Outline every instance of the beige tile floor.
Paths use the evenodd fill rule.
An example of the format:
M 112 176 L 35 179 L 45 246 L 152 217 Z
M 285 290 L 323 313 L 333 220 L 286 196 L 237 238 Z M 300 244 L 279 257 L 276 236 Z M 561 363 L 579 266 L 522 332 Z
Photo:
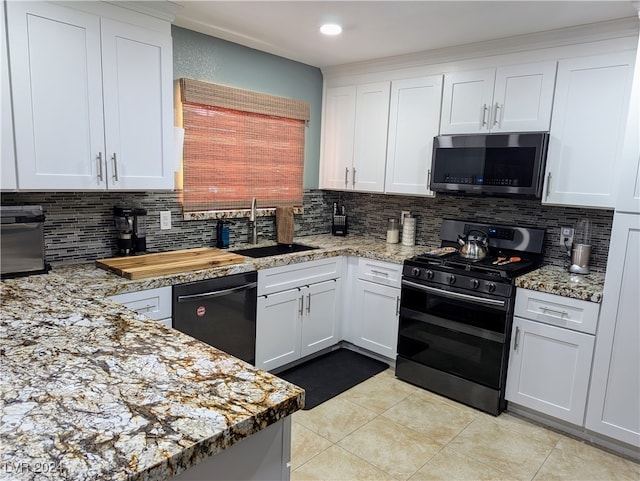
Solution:
M 494 417 L 395 379 L 393 371 L 387 370 L 342 394 L 308 411 L 298 411 L 293 415 L 292 432 L 292 481 L 315 480 L 400 480 L 423 481 L 431 480 L 578 481 L 640 480 L 640 465 L 592 446 L 505 413 Z

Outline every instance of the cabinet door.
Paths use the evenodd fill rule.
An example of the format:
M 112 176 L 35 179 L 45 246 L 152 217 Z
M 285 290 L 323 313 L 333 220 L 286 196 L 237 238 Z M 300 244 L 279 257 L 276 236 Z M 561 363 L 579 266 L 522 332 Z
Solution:
M 356 283 L 354 315 L 356 326 L 356 336 L 355 343 L 359 346 L 395 360 L 397 345 L 400 289 L 382 285 L 358 279 Z
M 1 156 L 0 160 L 1 164 L 0 189 L 5 190 L 13 190 L 17 188 L 17 182 L 15 162 L 15 155 L 13 129 L 13 120 L 11 102 L 11 94 L 9 86 L 9 76 L 8 53 L 6 41 L 6 27 L 4 10 L 3 5 L 0 9 L 0 56 L 1 78 L 0 83 L 2 103 L 1 134 Z
M 20 189 L 93 189 L 106 187 L 105 174 L 101 169 L 99 157 L 105 155 L 104 140 L 99 17 L 49 3 L 29 2 L 7 2 L 8 29 L 14 111 L 17 165 Z
M 278 293 L 258 297 L 257 302 L 256 337 L 256 367 L 266 370 L 270 370 L 294 361 L 300 358 L 300 330 L 303 310 L 303 294 L 298 288 Z
M 340 279 L 337 279 L 311 285 L 303 290 L 304 298 L 304 316 L 302 326 L 302 349 L 301 353 L 303 357 L 335 344 L 340 341 L 339 332 L 339 304 L 341 284 Z
M 444 80 L 440 133 L 446 134 L 488 132 L 489 128 L 495 76 L 495 68 L 476 71 L 446 74 Z
M 583 425 L 594 341 L 594 336 L 576 332 L 515 317 L 514 322 L 505 396 L 508 401 L 515 403 L 580 426 Z
M 103 71 L 105 130 L 108 182 L 109 188 L 122 189 L 172 189 L 174 178 L 172 139 L 172 51 L 171 38 L 166 35 L 128 24 L 102 19 L 101 24 Z
M 556 61 L 529 64 L 497 68 L 494 90 L 490 128 L 492 132 L 509 132 L 548 131 L 551 117 L 556 68 Z
M 439 129 L 442 88 L 442 75 L 393 81 L 391 89 L 385 192 L 389 193 L 410 194 L 432 196 L 435 194 L 429 190 L 429 182 L 434 136 L 438 135 Z
M 637 447 L 640 446 L 640 357 L 638 346 L 640 338 L 640 324 L 638 320 L 638 287 L 640 283 L 640 216 L 636 214 L 626 214 L 616 213 L 614 217 L 601 312 L 593 364 L 593 369 L 586 422 L 586 428 Z
M 558 75 L 550 133 L 543 203 L 590 207 L 614 208 L 620 175 L 620 160 L 625 131 L 632 79 L 633 52 L 622 52 L 607 55 L 561 60 L 558 67 Z
M 640 213 L 640 42 L 636 54 L 636 55 L 626 128 L 622 153 L 622 172 L 619 190 L 616 202 L 616 211 L 621 211 L 635 213 Z
M 325 93 L 322 152 L 322 166 L 320 180 L 320 187 L 330 189 L 345 189 L 349 186 L 353 155 L 355 129 L 356 89 L 355 85 L 345 87 L 327 88 Z
M 353 163 L 350 182 L 353 189 L 358 191 L 377 192 L 383 192 L 384 188 L 385 169 L 387 146 L 388 114 L 389 110 L 390 82 L 381 82 L 357 86 L 357 90 Z

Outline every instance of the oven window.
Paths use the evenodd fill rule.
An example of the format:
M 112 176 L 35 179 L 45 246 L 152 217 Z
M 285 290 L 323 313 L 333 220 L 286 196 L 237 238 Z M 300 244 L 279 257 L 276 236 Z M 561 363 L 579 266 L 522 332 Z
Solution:
M 401 307 L 438 319 L 454 321 L 471 327 L 489 331 L 503 335 L 506 329 L 508 314 L 508 308 L 502 309 L 483 305 L 468 301 L 448 298 L 432 294 L 416 289 L 403 286 L 401 302 Z
M 405 358 L 430 367 L 456 375 L 460 377 L 498 390 L 501 386 L 502 357 L 504 344 L 458 331 L 427 323 L 420 319 L 401 317 L 398 342 L 398 354 Z

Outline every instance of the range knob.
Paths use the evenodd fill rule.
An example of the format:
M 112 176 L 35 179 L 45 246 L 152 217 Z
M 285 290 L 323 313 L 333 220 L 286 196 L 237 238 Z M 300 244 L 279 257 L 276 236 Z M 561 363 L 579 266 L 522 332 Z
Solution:
M 492 293 L 495 292 L 496 288 L 496 284 L 492 282 L 491 282 L 487 284 L 488 292 Z
M 425 277 L 430 280 L 434 278 L 434 272 L 430 270 L 427 270 L 425 273 Z
M 480 285 L 480 283 L 478 279 L 472 279 L 470 283 L 472 288 L 474 289 L 478 289 Z
M 415 267 L 414 267 L 411 272 L 412 276 L 416 277 L 420 277 L 421 271 L 419 268 Z
M 454 276 L 453 274 L 448 277 L 448 283 L 451 285 L 455 284 L 456 280 L 455 274 Z

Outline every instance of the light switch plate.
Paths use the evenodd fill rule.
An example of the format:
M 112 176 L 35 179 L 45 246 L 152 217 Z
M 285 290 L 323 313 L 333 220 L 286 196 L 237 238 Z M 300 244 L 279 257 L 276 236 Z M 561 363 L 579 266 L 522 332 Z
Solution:
M 171 211 L 161 211 L 160 214 L 160 229 L 163 230 L 167 230 L 171 229 Z

